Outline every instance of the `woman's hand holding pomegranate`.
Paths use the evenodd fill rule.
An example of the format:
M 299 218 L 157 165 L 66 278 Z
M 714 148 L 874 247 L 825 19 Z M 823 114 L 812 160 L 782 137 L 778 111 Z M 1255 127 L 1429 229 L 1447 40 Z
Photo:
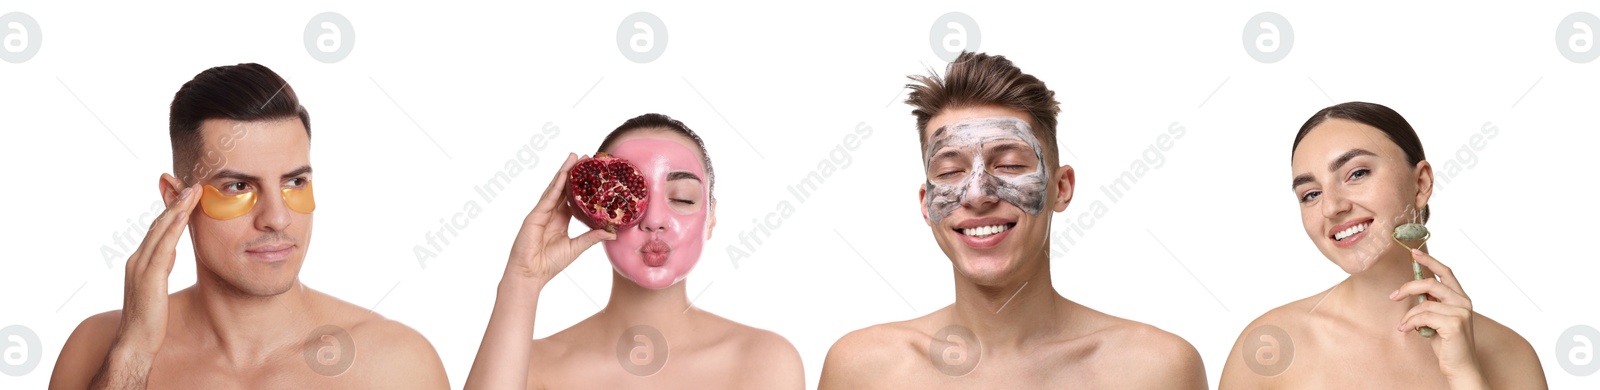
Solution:
M 506 278 L 525 278 L 541 287 L 570 264 L 584 251 L 601 241 L 615 238 L 615 234 L 601 229 L 593 229 L 577 237 L 569 237 L 568 226 L 573 216 L 566 199 L 565 189 L 569 172 L 580 158 L 574 154 L 569 154 L 563 165 L 557 172 L 535 207 L 526 217 L 512 247 L 506 271 Z

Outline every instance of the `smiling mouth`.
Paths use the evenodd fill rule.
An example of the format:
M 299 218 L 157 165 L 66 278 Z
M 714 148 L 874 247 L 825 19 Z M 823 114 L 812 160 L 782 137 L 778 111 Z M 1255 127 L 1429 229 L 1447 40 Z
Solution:
M 953 230 L 960 234 L 978 238 L 984 238 L 1007 231 L 1014 227 L 1017 223 L 1005 223 L 998 224 L 965 228 L 953 228 Z
M 1345 229 L 1335 233 L 1330 237 L 1337 241 L 1342 241 L 1359 233 L 1366 231 L 1370 226 L 1372 222 L 1370 220 Z

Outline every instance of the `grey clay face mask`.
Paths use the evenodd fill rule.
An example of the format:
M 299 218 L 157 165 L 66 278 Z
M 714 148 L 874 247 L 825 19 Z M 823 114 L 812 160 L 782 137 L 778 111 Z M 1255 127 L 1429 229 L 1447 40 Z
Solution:
M 970 197 L 989 196 L 1014 205 L 1031 215 L 1037 215 L 1044 209 L 1047 192 L 1045 168 L 1041 145 L 1026 122 L 1011 116 L 967 119 L 933 130 L 924 159 L 924 164 L 928 174 L 924 203 L 930 220 L 936 224 L 962 206 Z M 1027 161 L 1025 157 L 1018 157 L 1016 153 L 1031 154 L 1031 170 L 1015 167 L 1017 161 Z

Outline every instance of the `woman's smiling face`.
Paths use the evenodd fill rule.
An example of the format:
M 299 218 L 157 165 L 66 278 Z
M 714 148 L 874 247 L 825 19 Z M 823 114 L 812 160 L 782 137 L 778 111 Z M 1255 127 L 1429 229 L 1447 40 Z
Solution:
M 643 287 L 654 289 L 666 288 L 682 280 L 697 263 L 714 223 L 714 208 L 710 201 L 710 179 L 694 143 L 686 137 L 661 129 L 639 129 L 620 136 L 608 154 L 631 161 L 642 171 L 649 196 L 645 212 L 638 225 L 617 231 L 617 239 L 604 242 L 604 248 L 617 273 Z
M 1299 203 L 1303 225 L 1308 236 L 1323 254 L 1346 272 L 1354 275 L 1369 268 L 1388 252 L 1405 250 L 1394 243 L 1390 236 L 1399 224 L 1420 222 L 1417 211 L 1425 207 L 1431 194 L 1431 168 L 1426 161 L 1410 164 L 1404 151 L 1382 131 L 1369 125 L 1347 119 L 1328 119 L 1310 130 L 1294 149 L 1292 161 L 1293 189 Z

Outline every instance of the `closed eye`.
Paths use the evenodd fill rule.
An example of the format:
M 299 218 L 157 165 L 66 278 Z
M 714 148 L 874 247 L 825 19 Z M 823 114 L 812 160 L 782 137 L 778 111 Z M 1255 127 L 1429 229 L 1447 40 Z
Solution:
M 996 170 L 1009 173 L 1021 173 L 1025 171 L 1031 167 L 1020 165 L 1003 165 L 996 167 Z

